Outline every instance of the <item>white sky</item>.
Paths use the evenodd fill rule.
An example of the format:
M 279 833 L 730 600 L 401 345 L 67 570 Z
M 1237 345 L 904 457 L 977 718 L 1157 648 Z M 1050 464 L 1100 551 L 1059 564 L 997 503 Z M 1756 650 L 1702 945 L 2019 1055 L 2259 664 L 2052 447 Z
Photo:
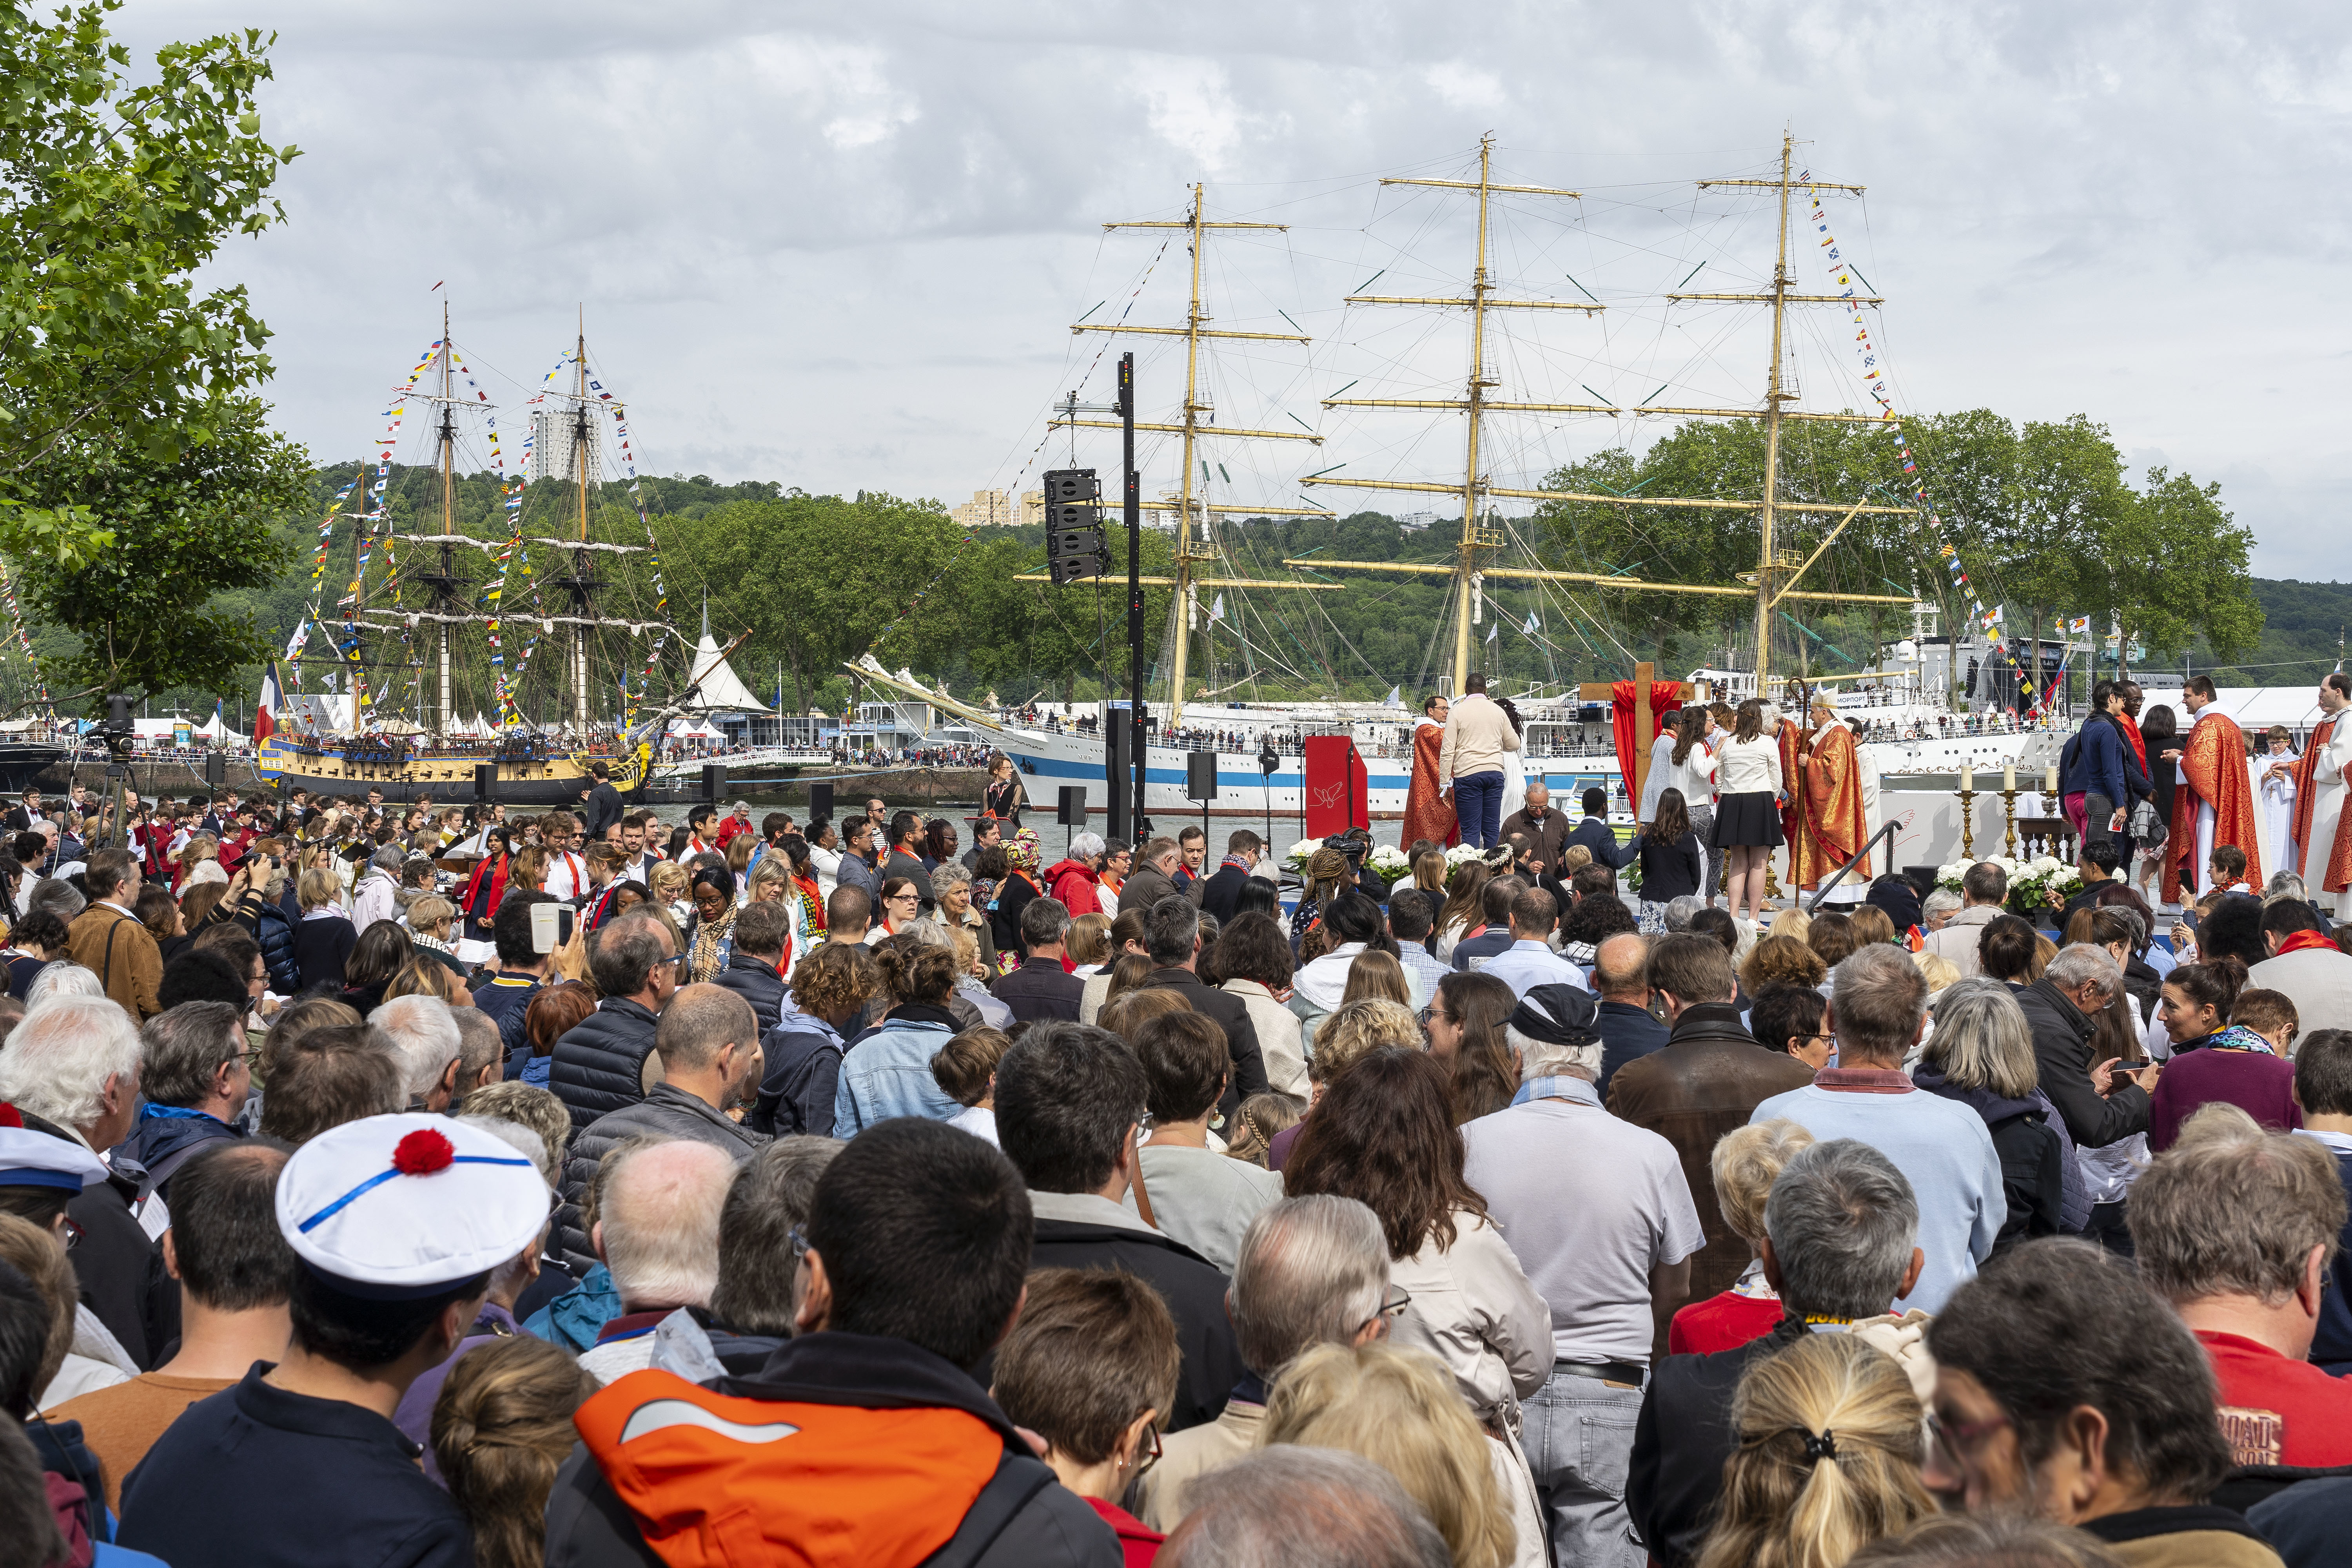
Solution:
M 1498 353 L 1507 397 L 1641 401 L 1756 401 L 1763 351 L 1746 320 L 1654 303 L 1696 261 L 1710 264 L 1693 289 L 1743 288 L 1769 274 L 1770 220 L 1752 198 L 1697 198 L 1689 181 L 1763 172 L 1788 122 L 1822 177 L 1869 185 L 1867 203 L 1832 205 L 1838 235 L 1888 302 L 1877 335 L 1906 411 L 1988 405 L 2021 420 L 2084 412 L 2108 425 L 2136 469 L 2158 463 L 2221 483 L 2223 502 L 2256 531 L 2259 574 L 2335 579 L 2343 505 L 2328 476 L 2342 447 L 2352 315 L 2344 303 L 2352 11 L 2321 4 L 1901 6 L 1883 4 L 949 5 L 352 4 L 345 0 L 134 0 L 116 24 L 134 50 L 227 26 L 277 29 L 266 132 L 305 149 L 281 183 L 289 225 L 226 249 L 215 274 L 247 283 L 274 330 L 278 419 L 322 461 L 359 455 L 380 434 L 386 393 L 438 331 L 439 279 L 457 311 L 456 336 L 495 400 L 516 405 L 571 341 L 576 302 L 648 470 L 961 500 L 1027 473 L 1049 404 L 1104 342 L 1066 330 L 1079 311 L 1116 316 L 1159 238 L 1102 236 L 1104 218 L 1176 216 L 1200 179 L 1213 212 L 1294 225 L 1212 249 L 1212 297 L 1221 325 L 1315 334 L 1312 349 L 1255 345 L 1212 378 L 1228 423 L 1319 423 L 1326 446 L 1227 444 L 1235 497 L 1297 505 L 1297 475 L 1339 462 L 1364 478 L 1459 471 L 1456 429 L 1316 407 L 1350 377 L 1378 396 L 1458 391 L 1461 334 L 1440 322 L 1339 307 L 1339 297 L 1387 266 L 1375 292 L 1451 292 L 1467 268 L 1467 204 L 1378 189 L 1380 174 L 1460 175 L 1492 130 L 1501 180 L 1581 189 L 1584 202 L 1517 201 L 1498 223 L 1498 283 L 1528 296 L 1576 300 L 1569 276 L 1612 305 L 1607 317 L 1525 312 Z M 1838 317 L 1819 316 L 1794 345 L 1809 407 L 1846 406 L 1862 396 Z M 1616 437 L 1593 421 L 1497 437 L 1496 479 L 1516 485 Z M 1183 300 L 1181 245 L 1160 260 L 1132 320 L 1175 321 Z M 1181 363 L 1140 340 L 1147 406 L 1172 402 Z M 1445 504 L 1321 493 L 1343 507 Z M 1108 359 L 1086 394 L 1108 396 Z

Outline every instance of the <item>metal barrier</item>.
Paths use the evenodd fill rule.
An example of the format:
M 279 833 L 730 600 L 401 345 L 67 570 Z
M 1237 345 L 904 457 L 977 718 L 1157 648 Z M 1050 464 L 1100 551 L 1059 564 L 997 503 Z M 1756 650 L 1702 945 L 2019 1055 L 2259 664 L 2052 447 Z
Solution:
M 1891 863 L 1894 838 L 1897 825 L 1891 821 L 1883 825 L 1849 861 L 1829 879 L 1813 897 L 1811 902 L 1804 907 L 1808 914 L 1817 910 L 1823 899 L 1841 883 L 1860 861 L 1867 857 L 1882 839 L 1886 841 Z

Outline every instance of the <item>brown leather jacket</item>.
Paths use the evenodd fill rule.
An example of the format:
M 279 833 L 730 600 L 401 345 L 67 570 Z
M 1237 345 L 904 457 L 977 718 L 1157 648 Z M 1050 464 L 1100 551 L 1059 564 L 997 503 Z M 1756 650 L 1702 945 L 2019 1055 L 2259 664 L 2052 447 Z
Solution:
M 109 995 L 141 1023 L 163 1012 L 158 994 L 163 965 L 156 940 L 138 920 L 110 907 L 92 901 L 68 924 L 67 948 L 70 959 L 97 974 Z
M 1706 1237 L 1706 1245 L 1691 1261 L 1690 1300 L 1703 1300 L 1730 1287 L 1750 1261 L 1750 1247 L 1726 1226 L 1712 1185 L 1711 1155 L 1717 1140 L 1746 1122 L 1761 1100 L 1812 1082 L 1813 1071 L 1796 1058 L 1767 1050 L 1742 1026 L 1736 1005 L 1716 1004 L 1692 1006 L 1680 1015 L 1665 1047 L 1624 1065 L 1612 1075 L 1607 1107 L 1613 1115 L 1666 1137 L 1677 1152 Z

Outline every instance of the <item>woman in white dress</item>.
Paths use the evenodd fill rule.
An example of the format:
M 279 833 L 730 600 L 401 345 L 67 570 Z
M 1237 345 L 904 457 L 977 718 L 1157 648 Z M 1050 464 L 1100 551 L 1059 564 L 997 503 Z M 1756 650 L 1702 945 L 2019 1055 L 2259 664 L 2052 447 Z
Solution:
M 1527 784 L 1525 752 L 1523 748 L 1503 753 L 1504 789 L 1499 820 L 1506 821 L 1525 806 Z M 1514 704 L 1507 699 L 1501 699 L 1496 704 L 1511 722 L 1515 733 L 1524 737 L 1525 725 Z

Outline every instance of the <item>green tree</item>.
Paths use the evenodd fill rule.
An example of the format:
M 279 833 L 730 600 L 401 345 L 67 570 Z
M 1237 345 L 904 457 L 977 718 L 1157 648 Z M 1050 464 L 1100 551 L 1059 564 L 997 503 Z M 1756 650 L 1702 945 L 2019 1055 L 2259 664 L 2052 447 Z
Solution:
M 160 460 L 123 448 L 76 443 L 45 465 L 51 483 L 110 521 L 115 545 L 76 564 L 25 574 L 21 597 L 38 618 L 76 634 L 78 647 L 49 660 L 53 678 L 86 687 L 99 710 L 108 691 L 152 696 L 179 686 L 219 693 L 236 689 L 239 668 L 268 658 L 273 649 L 246 603 L 214 603 L 219 591 L 266 589 L 296 556 L 290 537 L 268 525 L 269 515 L 302 505 L 308 491 L 309 460 L 299 447 L 268 429 L 258 399 L 226 399 L 206 440 Z
M 2189 476 L 2153 467 L 2137 492 L 2124 486 L 2122 501 L 2105 521 L 2093 551 L 2079 551 L 2082 579 L 2098 631 L 2110 617 L 2122 630 L 2119 651 L 2136 638 L 2160 654 L 2179 654 L 2202 637 L 2214 658 L 2227 662 L 2242 657 L 2261 641 L 2265 618 L 2247 568 L 2253 535 L 2219 504 L 2219 484 L 2199 485 Z
M 151 691 L 222 678 L 257 646 L 250 620 L 206 604 L 215 589 L 266 584 L 282 562 L 268 514 L 299 493 L 299 460 L 267 433 L 249 391 L 269 374 L 265 329 L 238 285 L 200 291 L 193 275 L 232 234 L 257 234 L 283 216 L 269 186 L 296 150 L 263 141 L 255 105 L 268 41 L 255 30 L 167 46 L 155 54 L 153 81 L 131 85 L 129 52 L 105 30 L 118 0 L 69 7 L 41 22 L 16 0 L 0 2 L 0 550 L 26 563 L 27 596 L 80 644 L 66 663 L 73 677 L 94 681 L 93 709 L 110 688 Z

